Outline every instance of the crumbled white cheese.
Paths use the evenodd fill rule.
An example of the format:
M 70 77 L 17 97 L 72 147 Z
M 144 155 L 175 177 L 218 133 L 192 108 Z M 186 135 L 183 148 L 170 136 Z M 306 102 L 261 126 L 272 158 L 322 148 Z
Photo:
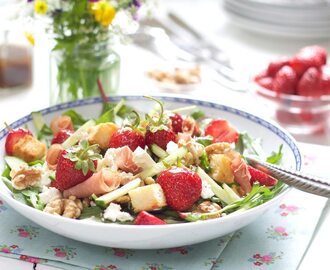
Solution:
M 151 167 L 155 165 L 156 163 L 146 151 L 140 147 L 137 147 L 133 153 L 133 161 L 135 164 L 143 169 L 146 169 Z
M 176 142 L 171 141 L 167 144 L 166 148 L 166 152 L 169 154 L 173 154 L 172 153 L 177 151 L 179 147 L 178 144 L 174 143 Z
M 117 164 L 116 166 L 115 158 L 117 149 L 113 148 L 109 148 L 106 152 L 103 159 L 97 163 L 99 164 L 100 163 L 100 167 L 98 164 L 98 168 L 96 169 L 100 170 L 101 168 L 108 167 L 114 171 L 117 171 L 118 169 Z
M 113 221 L 111 222 L 115 222 L 117 220 L 123 222 L 128 221 L 132 221 L 133 219 L 133 218 L 129 213 L 121 211 L 121 207 L 119 204 L 111 203 L 110 204 L 105 210 L 104 213 L 104 218 Z
M 38 187 L 43 188 L 44 186 L 48 186 L 52 183 L 51 182 L 50 176 L 55 177 L 55 173 L 54 171 L 49 169 L 47 165 L 47 163 L 43 163 L 45 164 L 41 167 L 40 166 L 41 171 L 42 171 L 40 180 L 37 185 Z M 35 167 L 39 168 L 36 166 L 35 166 Z
M 202 186 L 201 197 L 204 199 L 206 199 L 210 198 L 215 195 L 211 188 L 210 184 L 207 181 L 203 180 L 202 181 Z
M 39 194 L 39 198 L 42 203 L 46 204 L 56 199 L 61 199 L 62 197 L 62 193 L 57 189 L 53 187 L 49 187 L 43 186 L 42 192 Z

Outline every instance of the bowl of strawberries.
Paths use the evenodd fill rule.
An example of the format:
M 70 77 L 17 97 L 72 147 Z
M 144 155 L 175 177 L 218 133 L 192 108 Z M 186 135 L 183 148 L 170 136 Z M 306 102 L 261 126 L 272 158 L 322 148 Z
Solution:
M 330 114 L 330 66 L 326 66 L 327 60 L 327 53 L 326 49 L 316 45 L 301 48 L 292 58 L 283 57 L 269 63 L 266 69 L 255 76 L 253 85 L 255 93 L 269 106 L 272 107 L 273 117 L 282 125 L 291 132 L 297 134 L 312 134 L 326 131 L 329 122 Z

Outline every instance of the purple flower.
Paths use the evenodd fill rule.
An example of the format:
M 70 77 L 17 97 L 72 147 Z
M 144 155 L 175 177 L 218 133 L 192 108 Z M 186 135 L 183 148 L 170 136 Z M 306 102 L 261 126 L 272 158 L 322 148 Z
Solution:
M 139 8 L 141 5 L 141 1 L 139 0 L 133 0 L 133 2 L 132 2 L 135 7 Z

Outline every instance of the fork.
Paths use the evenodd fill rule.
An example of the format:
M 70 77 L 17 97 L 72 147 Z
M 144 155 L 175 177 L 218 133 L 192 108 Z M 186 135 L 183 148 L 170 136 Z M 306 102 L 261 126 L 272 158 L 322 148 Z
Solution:
M 330 198 L 330 183 L 324 179 L 314 176 L 309 175 L 296 171 L 288 169 L 275 165 L 264 162 L 251 157 L 245 157 L 250 165 L 280 180 L 288 185 L 303 191 L 306 192 L 325 197 Z

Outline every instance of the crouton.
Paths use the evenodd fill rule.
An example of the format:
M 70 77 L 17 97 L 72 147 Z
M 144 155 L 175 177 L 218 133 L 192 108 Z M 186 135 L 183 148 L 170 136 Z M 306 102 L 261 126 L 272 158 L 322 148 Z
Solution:
M 44 158 L 44 157 L 46 153 L 46 145 L 30 135 L 26 135 L 17 142 L 13 147 L 13 155 L 20 158 L 29 163 L 30 162 Z
M 151 184 L 145 186 L 139 187 L 130 191 L 128 193 L 131 199 L 131 201 L 133 208 L 135 212 L 148 211 L 154 210 L 166 206 L 166 201 L 165 196 L 161 187 L 159 184 Z
M 88 140 L 90 144 L 98 144 L 101 149 L 105 150 L 109 148 L 109 143 L 110 139 L 115 132 L 117 131 L 118 127 L 113 123 L 102 123 L 98 125 L 93 127 L 89 130 L 89 133 Z
M 234 176 L 233 171 L 231 167 L 232 163 L 230 158 L 223 154 L 213 154 L 209 156 L 211 170 L 210 175 L 215 181 L 222 183 L 233 183 L 234 181 Z

